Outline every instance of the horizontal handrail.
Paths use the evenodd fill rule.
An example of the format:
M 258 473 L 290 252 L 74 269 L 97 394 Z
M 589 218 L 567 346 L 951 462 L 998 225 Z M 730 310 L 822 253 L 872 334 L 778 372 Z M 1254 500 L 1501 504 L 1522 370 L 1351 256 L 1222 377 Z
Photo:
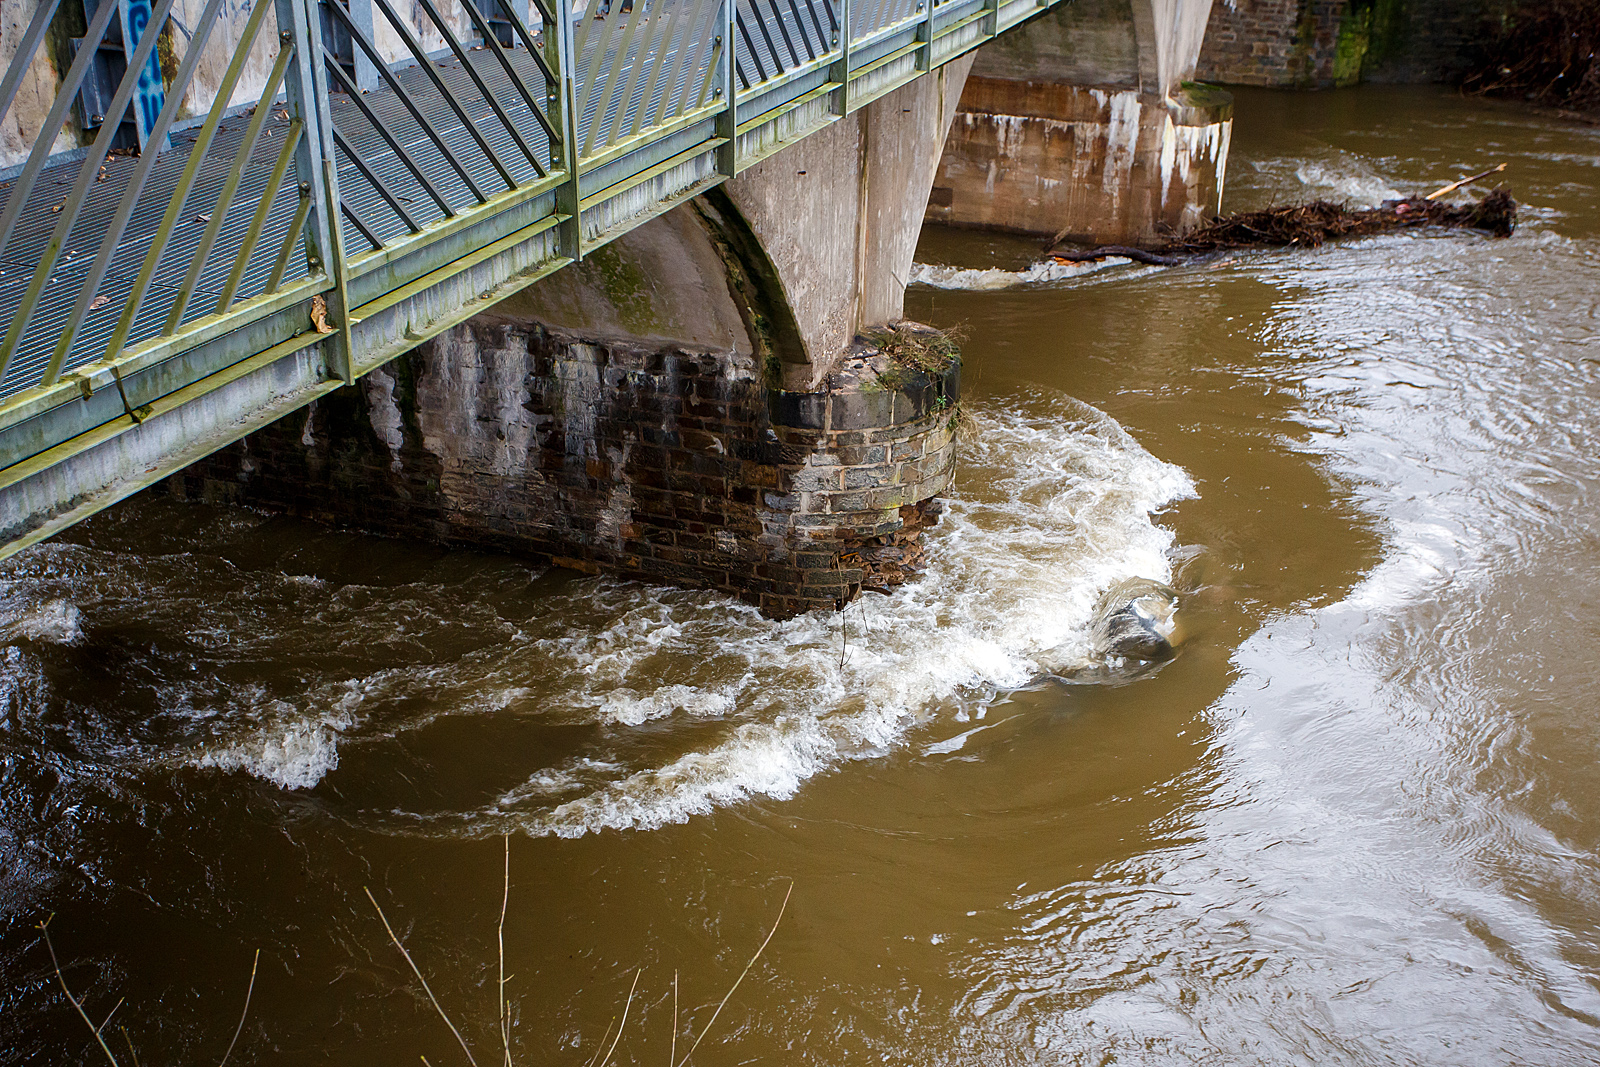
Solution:
M 656 182 L 664 202 L 734 174 L 799 138 L 989 39 L 1024 6 L 982 0 L 575 0 L 293 0 L 256 0 L 233 14 L 223 0 L 209 0 L 193 31 L 174 32 L 174 0 L 153 0 L 149 24 L 123 39 L 126 72 L 113 84 L 99 84 L 94 55 L 122 37 L 111 25 L 137 0 L 100 0 L 46 110 L 16 114 L 22 84 L 53 65 L 45 50 L 69 0 L 37 0 L 0 81 L 0 117 L 27 142 L 0 194 L 0 430 L 199 349 L 225 348 L 242 361 L 286 339 L 255 327 L 303 307 L 304 322 L 347 345 L 355 312 L 344 307 L 354 284 L 367 314 L 472 263 L 513 234 L 550 243 L 552 262 L 567 262 L 661 209 L 637 204 L 641 188 Z M 798 107 L 809 107 L 803 126 L 776 125 Z M 268 7 L 276 11 L 276 33 L 265 31 Z M 363 364 L 364 356 L 346 352 L 341 366 Z M 1032 0 L 1034 12 L 1060 0 Z

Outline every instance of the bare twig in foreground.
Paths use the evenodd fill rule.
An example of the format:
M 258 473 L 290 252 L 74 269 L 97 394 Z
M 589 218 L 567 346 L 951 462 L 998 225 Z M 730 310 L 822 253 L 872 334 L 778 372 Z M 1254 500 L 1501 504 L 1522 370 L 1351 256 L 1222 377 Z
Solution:
M 642 972 L 642 967 L 637 970 L 625 1004 L 624 1011 L 615 1036 L 610 1047 L 605 1056 L 600 1062 L 598 1067 L 606 1067 L 610 1060 L 622 1035 L 633 996 Z
M 677 1062 L 676 1067 L 684 1067 L 719 1016 L 721 1011 L 746 976 L 765 950 L 780 923 L 792 893 L 793 881 L 791 883 L 777 917 L 768 935 L 729 990 L 682 1060 Z
M 87 1014 L 80 1000 L 73 995 L 68 986 L 48 932 L 49 917 L 36 925 L 43 935 L 55 972 L 67 998 L 88 1027 L 109 1061 L 113 1067 L 118 1067 L 117 1061 L 105 1041 L 101 1033 L 101 1028 L 96 1026 Z
M 246 1020 L 259 960 L 260 950 L 256 949 L 253 961 L 251 973 L 241 1017 L 232 1040 L 222 1059 L 219 1063 L 219 1067 L 224 1067 L 236 1045 Z
M 377 912 L 388 934 L 418 979 L 436 1010 L 458 1041 L 468 1061 L 474 1067 L 478 1066 L 463 1037 L 440 1005 L 417 965 L 393 930 L 369 888 L 364 886 L 364 891 Z
M 679 1001 L 678 971 L 675 969 L 673 979 L 673 995 L 674 1013 L 671 1040 L 671 1050 L 669 1054 L 669 1067 L 676 1067 L 676 1042 L 678 1033 Z
M 499 1027 L 502 1039 L 504 1058 L 504 1067 L 513 1067 L 509 1040 L 510 1028 L 510 1018 L 505 999 L 505 987 L 507 980 L 505 969 L 504 929 L 509 897 L 509 834 L 504 835 L 505 857 L 502 908 L 497 929 L 499 964 Z

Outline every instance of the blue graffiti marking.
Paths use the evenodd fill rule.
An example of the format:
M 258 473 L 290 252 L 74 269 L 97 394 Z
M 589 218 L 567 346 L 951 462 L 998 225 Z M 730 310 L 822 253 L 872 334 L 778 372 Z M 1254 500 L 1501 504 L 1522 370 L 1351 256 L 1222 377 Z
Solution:
M 132 107 L 141 150 L 146 148 L 152 130 L 165 103 L 164 86 L 157 49 L 153 49 L 138 78 Z M 131 56 L 152 19 L 152 5 L 150 0 L 122 0 L 126 48 Z

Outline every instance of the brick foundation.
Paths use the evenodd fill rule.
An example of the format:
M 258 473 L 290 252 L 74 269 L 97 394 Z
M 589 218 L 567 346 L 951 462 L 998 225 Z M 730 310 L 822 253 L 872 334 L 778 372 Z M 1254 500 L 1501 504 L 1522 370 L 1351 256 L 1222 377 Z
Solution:
M 572 569 L 728 592 L 778 617 L 843 605 L 862 591 L 899 580 L 917 532 L 937 512 L 927 504 L 948 485 L 954 466 L 953 428 L 960 367 L 933 376 L 901 367 L 869 344 L 857 342 L 822 392 L 782 392 L 752 355 L 669 344 L 588 339 L 542 326 L 480 317 L 175 476 L 174 491 L 210 500 L 237 502 L 385 534 L 526 553 Z
M 1195 78 L 1205 81 L 1236 85 L 1319 88 L 1354 84 L 1359 81 L 1400 82 L 1444 81 L 1457 75 L 1480 34 L 1486 16 L 1499 8 L 1499 0 L 1217 0 L 1213 3 Z

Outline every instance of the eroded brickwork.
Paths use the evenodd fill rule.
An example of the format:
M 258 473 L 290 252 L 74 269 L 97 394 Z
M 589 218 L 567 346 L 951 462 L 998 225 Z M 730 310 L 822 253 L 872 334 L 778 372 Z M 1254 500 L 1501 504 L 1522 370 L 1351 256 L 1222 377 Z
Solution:
M 566 567 L 733 593 L 778 617 L 841 605 L 879 581 L 885 556 L 904 555 L 899 532 L 926 524 L 929 501 L 948 485 L 954 465 L 954 406 L 959 386 L 958 366 L 933 376 L 901 367 L 871 347 L 855 346 L 822 392 L 800 393 L 771 389 L 753 357 L 733 352 L 584 339 L 546 328 L 480 317 L 177 476 L 178 490 L 390 534 L 532 554 Z
M 1354 84 L 1359 81 L 1400 82 L 1445 81 L 1457 76 L 1472 52 L 1490 14 L 1502 6 L 1502 0 L 1214 0 L 1195 77 L 1199 80 L 1223 84 L 1315 88 Z

